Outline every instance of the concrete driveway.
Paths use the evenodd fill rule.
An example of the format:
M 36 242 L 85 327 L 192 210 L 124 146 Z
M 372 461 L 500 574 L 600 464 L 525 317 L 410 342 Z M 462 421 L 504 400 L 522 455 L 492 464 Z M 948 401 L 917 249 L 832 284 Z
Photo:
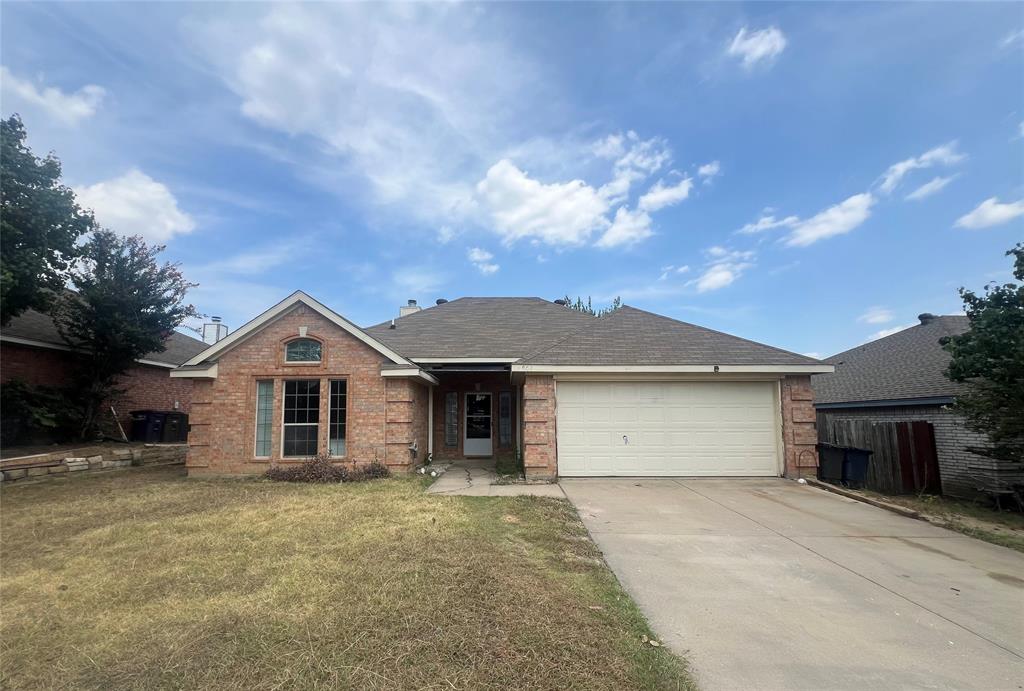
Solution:
M 810 487 L 784 480 L 712 479 L 566 479 L 560 483 L 625 588 L 634 597 L 665 644 L 688 657 L 704 691 L 747 689 L 1024 689 L 1024 555 Z

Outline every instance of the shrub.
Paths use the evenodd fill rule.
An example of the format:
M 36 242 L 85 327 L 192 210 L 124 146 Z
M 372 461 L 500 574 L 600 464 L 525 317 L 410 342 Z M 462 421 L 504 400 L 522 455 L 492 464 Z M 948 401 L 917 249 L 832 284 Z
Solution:
M 386 466 L 378 461 L 374 461 L 369 464 L 351 469 L 333 464 L 329 455 L 325 454 L 319 454 L 300 464 L 284 466 L 273 466 L 266 471 L 264 475 L 268 480 L 287 482 L 324 483 L 358 482 L 375 479 L 390 477 L 390 472 Z

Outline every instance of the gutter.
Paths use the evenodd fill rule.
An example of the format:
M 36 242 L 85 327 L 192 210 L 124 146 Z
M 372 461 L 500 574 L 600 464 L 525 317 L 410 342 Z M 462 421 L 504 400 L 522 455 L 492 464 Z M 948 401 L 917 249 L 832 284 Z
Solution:
M 940 396 L 938 397 L 931 397 L 896 399 L 885 399 L 862 401 L 819 403 L 814 404 L 815 408 L 821 410 L 856 408 L 871 408 L 940 405 L 946 405 L 955 403 L 955 396 Z

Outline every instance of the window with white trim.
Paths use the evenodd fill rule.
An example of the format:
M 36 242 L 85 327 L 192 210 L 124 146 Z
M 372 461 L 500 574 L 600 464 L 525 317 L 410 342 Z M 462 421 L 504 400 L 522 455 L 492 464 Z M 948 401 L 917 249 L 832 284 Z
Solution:
M 320 362 L 322 355 L 322 347 L 320 342 L 312 339 L 297 339 L 287 343 L 285 357 L 286 362 Z
M 346 455 L 346 432 L 347 386 L 346 380 L 330 380 L 330 387 L 329 447 L 331 456 L 342 457 Z
M 269 458 L 271 454 L 271 435 L 273 400 L 273 380 L 261 380 L 256 382 L 257 391 L 256 404 L 256 416 L 255 457 L 264 458 Z
M 319 428 L 320 380 L 285 380 L 284 385 L 283 408 L 283 443 L 282 456 L 287 457 L 307 457 L 316 455 Z

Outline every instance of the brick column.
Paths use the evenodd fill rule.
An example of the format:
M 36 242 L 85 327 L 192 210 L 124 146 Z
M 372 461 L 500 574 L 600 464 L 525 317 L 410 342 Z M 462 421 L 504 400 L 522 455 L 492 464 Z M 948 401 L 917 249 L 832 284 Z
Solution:
M 386 428 L 385 433 L 385 464 L 394 470 L 406 470 L 411 467 L 413 458 L 409 448 L 415 438 L 414 425 L 415 409 L 415 384 L 407 378 L 386 378 L 385 385 Z
M 205 469 L 209 467 L 213 450 L 211 445 L 215 440 L 215 432 L 212 428 L 213 418 L 212 402 L 214 381 L 197 379 L 193 381 L 192 395 L 192 403 L 189 418 L 190 431 L 188 437 L 188 449 L 186 459 L 186 466 L 190 475 L 201 473 Z
M 794 479 L 804 476 L 815 476 L 818 460 L 815 445 L 817 441 L 816 416 L 813 404 L 813 392 L 810 382 L 810 375 L 792 375 L 784 378 L 781 384 L 782 427 L 786 477 Z
M 549 375 L 527 375 L 523 387 L 524 418 L 523 441 L 523 459 L 525 472 L 527 479 L 556 479 L 557 472 L 555 413 L 555 379 Z

